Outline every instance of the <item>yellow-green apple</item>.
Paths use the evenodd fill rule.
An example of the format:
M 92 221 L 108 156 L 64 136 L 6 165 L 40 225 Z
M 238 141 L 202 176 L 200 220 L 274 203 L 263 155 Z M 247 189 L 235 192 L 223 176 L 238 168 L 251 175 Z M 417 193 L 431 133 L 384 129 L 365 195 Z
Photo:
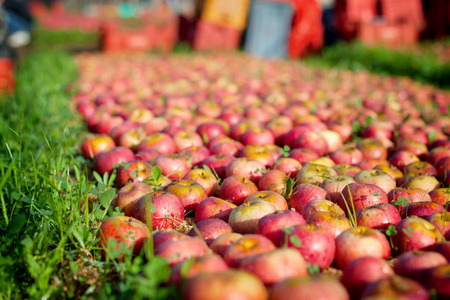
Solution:
M 148 136 L 138 145 L 137 150 L 138 152 L 150 149 L 155 149 L 159 151 L 160 153 L 165 154 L 171 154 L 176 152 L 176 145 L 172 137 L 167 134 L 159 132 L 152 134 Z
M 345 217 L 336 213 L 332 212 L 320 211 L 316 211 L 307 218 L 306 223 L 311 224 L 315 226 L 323 229 L 331 233 L 335 238 L 341 234 L 344 231 L 352 227 L 351 222 Z
M 242 234 L 236 233 L 228 233 L 222 235 L 218 237 L 211 243 L 210 248 L 213 252 L 223 257 L 225 252 L 232 243 L 242 238 L 243 236 Z
M 151 226 L 153 229 L 160 230 L 172 229 L 182 223 L 184 218 L 184 208 L 179 198 L 172 193 L 160 191 L 156 191 L 145 195 L 139 199 L 135 206 L 134 216 L 141 221 Z
M 235 270 L 227 270 L 229 271 L 214 273 L 202 273 L 188 280 L 185 285 L 182 292 L 182 299 L 199 300 L 218 300 L 235 299 L 258 300 L 266 300 L 268 297 L 268 293 L 264 285 L 258 277 L 245 271 Z
M 438 229 L 441 234 L 448 240 L 450 239 L 450 213 L 446 211 L 445 211 L 434 213 L 430 215 L 425 219 Z M 432 203 L 434 202 L 429 202 Z
M 265 165 L 260 162 L 256 160 L 247 158 L 234 158 L 229 164 L 226 168 L 226 177 L 235 176 L 241 176 L 251 181 L 257 185 L 265 170 Z
M 256 234 L 248 234 L 230 244 L 224 253 L 223 257 L 227 263 L 230 267 L 234 268 L 238 267 L 241 261 L 246 257 L 274 250 L 276 248 L 272 242 L 264 236 Z
M 375 170 L 384 172 L 387 174 L 393 179 L 397 182 L 403 175 L 403 174 L 399 169 L 394 166 L 390 165 L 391 166 L 382 165 L 378 165 L 373 168 L 373 170 Z
M 328 268 L 334 260 L 336 252 L 334 236 L 330 233 L 323 229 L 309 224 L 304 224 L 302 225 L 297 225 L 286 229 L 284 238 L 287 242 L 287 246 L 298 250 L 305 260 L 305 261 L 311 265 L 317 265 L 321 270 Z
M 195 213 L 195 221 L 198 222 L 211 218 L 217 218 L 228 222 L 229 216 L 236 205 L 235 205 L 229 201 L 223 200 L 219 198 L 215 197 L 208 197 L 200 202 L 197 207 Z
M 406 181 L 406 186 L 411 189 L 421 189 L 426 191 L 429 192 L 435 189 L 440 188 L 440 184 L 436 177 L 428 175 L 418 175 L 408 179 L 407 183 Z
M 257 186 L 253 182 L 246 178 L 241 176 L 228 176 L 222 183 L 220 187 L 219 194 L 220 199 L 229 200 L 236 205 L 241 205 L 245 200 L 248 196 L 258 191 Z
M 173 266 L 178 263 L 186 259 L 193 257 L 203 256 L 210 253 L 210 250 L 202 239 L 197 237 L 192 237 L 187 239 L 171 240 L 162 243 L 157 246 L 155 250 L 155 254 L 167 260 L 170 266 Z
M 270 203 L 266 201 L 260 200 L 256 200 L 254 201 L 246 202 L 238 207 L 234 208 L 229 217 L 228 223 L 232 227 L 233 231 L 243 234 L 252 233 L 256 233 L 258 228 L 258 221 L 263 217 L 269 214 L 274 213 L 277 209 Z
M 265 201 L 273 205 L 277 211 L 282 210 L 280 211 L 287 210 L 288 206 L 287 202 L 284 197 L 277 193 L 269 191 L 259 191 L 257 192 L 252 194 L 248 196 L 244 202 L 244 203 L 259 200 Z
M 311 164 L 321 165 L 332 168 L 333 167 L 336 165 L 334 161 L 328 157 L 325 156 L 310 160 L 308 163 Z
M 218 237 L 223 234 L 232 233 L 232 229 L 228 223 L 220 219 L 216 218 L 210 218 L 201 221 L 195 224 L 196 228 L 192 228 L 188 233 L 188 235 L 193 237 L 198 236 L 204 239 L 207 245 L 209 245 Z M 200 234 L 199 236 L 198 231 Z
M 376 205 L 360 209 L 356 211 L 356 217 L 357 225 L 371 228 L 379 230 L 387 230 L 390 225 L 397 225 L 401 220 L 401 216 L 398 210 L 394 205 L 387 203 L 381 203 Z
M 386 194 L 396 187 L 396 181 L 390 176 L 386 173 L 382 171 L 376 170 L 362 170 L 353 177 L 356 182 L 362 184 L 368 184 L 377 186 L 381 188 Z
M 180 199 L 182 203 L 185 210 L 187 211 L 191 210 L 195 210 L 200 202 L 208 197 L 207 193 L 203 187 L 192 179 L 181 179 L 176 181 L 175 181 L 170 184 L 166 187 L 166 191 L 175 195 Z
M 351 183 L 355 183 L 355 181 L 353 177 L 341 175 L 336 175 L 338 176 L 333 176 L 324 180 L 320 186 L 327 192 L 331 201 L 335 202 L 339 199 L 340 195 L 344 188 L 346 186 Z
M 100 152 L 110 151 L 116 146 L 113 140 L 110 136 L 106 135 L 90 135 L 82 141 L 81 149 L 84 157 L 88 159 L 94 159 Z
M 350 300 L 350 297 L 344 286 L 337 280 L 331 277 L 323 276 L 302 276 L 300 277 L 290 278 L 275 284 L 272 288 L 270 294 L 270 300 L 287 300 L 310 299 L 319 299 Z
M 210 172 L 206 170 L 202 169 L 194 169 L 190 171 L 182 178 L 187 180 L 189 180 L 187 179 L 193 180 L 199 184 L 204 188 L 207 195 L 211 196 L 215 195 L 218 189 L 218 182 L 216 177 Z
M 244 258 L 240 263 L 239 269 L 246 271 L 253 274 L 259 278 L 266 286 L 270 286 L 285 279 L 300 276 L 304 276 L 308 274 L 307 266 L 305 260 L 299 252 L 294 249 L 285 248 L 282 248 Z
M 278 170 L 282 172 L 287 176 L 291 178 L 295 178 L 298 172 L 302 167 L 301 163 L 294 159 L 289 157 L 282 157 L 277 160 L 276 160 L 272 166 L 272 170 Z
M 369 256 L 358 258 L 352 261 L 345 267 L 341 278 L 341 282 L 346 288 L 352 298 L 359 299 L 364 289 L 368 284 L 376 282 L 382 279 L 391 277 L 395 275 L 394 271 L 386 260 L 380 258 Z
M 345 164 L 338 164 L 340 165 L 336 165 L 332 168 L 338 173 L 336 174 L 349 177 L 352 177 L 361 170 L 361 168 L 357 166 L 353 166 Z
M 304 219 L 301 215 L 294 211 L 290 210 L 285 210 L 283 211 L 278 211 L 272 214 L 267 215 L 262 218 L 258 221 L 258 228 L 257 232 L 262 235 L 271 240 L 275 245 L 279 246 L 283 245 L 284 230 L 292 226 L 304 224 L 306 223 Z
M 400 253 L 406 252 L 412 250 L 417 250 L 430 248 L 435 245 L 435 244 L 444 240 L 444 238 L 440 232 L 433 225 L 427 221 L 421 218 L 416 216 L 412 216 L 402 220 L 396 227 L 397 234 L 392 238 L 393 244 L 397 252 Z
M 361 227 L 350 228 L 341 233 L 336 239 L 336 261 L 339 267 L 343 269 L 354 259 L 367 256 L 382 258 L 390 258 L 391 250 L 389 242 L 385 236 L 380 232 L 371 228 L 361 226 Z
M 328 200 L 324 199 L 315 199 L 307 203 L 303 210 L 302 215 L 305 220 L 312 214 L 317 211 L 319 211 L 332 212 L 345 217 L 345 212 L 336 204 Z
M 309 183 L 305 183 L 299 185 L 294 188 L 292 194 L 290 198 L 290 207 L 294 209 L 300 214 L 302 214 L 303 210 L 307 203 L 315 199 L 324 199 L 329 198 L 328 193 L 322 188 L 318 186 Z
M 320 186 L 326 178 L 329 178 L 337 175 L 336 171 L 332 168 L 321 165 L 307 163 L 301 168 L 297 174 L 296 178 L 297 180 L 297 184 L 307 183 L 315 185 Z
M 126 249 L 132 249 L 133 255 L 138 255 L 147 239 L 150 237 L 150 232 L 146 225 L 140 221 L 130 217 L 122 216 L 114 216 L 101 223 L 99 230 L 99 235 L 100 239 L 97 245 L 102 249 L 101 253 L 103 257 L 122 258 L 124 257 L 124 253 L 117 254 L 115 252 L 123 250 L 122 245 L 123 243 Z M 114 243 L 110 240 L 116 241 Z
M 111 173 L 114 169 L 114 167 L 121 164 L 135 159 L 134 153 L 128 148 L 118 146 L 120 147 L 116 147 L 109 151 L 102 152 L 97 155 L 94 160 L 94 170 L 102 176 L 107 172 Z

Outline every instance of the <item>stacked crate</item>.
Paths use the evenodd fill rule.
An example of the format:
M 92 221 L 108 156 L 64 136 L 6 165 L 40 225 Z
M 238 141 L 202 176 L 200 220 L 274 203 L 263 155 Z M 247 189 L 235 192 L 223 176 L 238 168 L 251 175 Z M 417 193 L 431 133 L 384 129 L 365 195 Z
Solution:
M 0 58 L 0 97 L 13 92 L 15 87 L 14 72 L 14 64 L 11 58 Z
M 231 49 L 236 49 L 239 47 L 242 33 L 246 26 L 250 0 L 206 0 L 201 17 L 197 24 L 193 45 L 195 50 L 208 50 Z

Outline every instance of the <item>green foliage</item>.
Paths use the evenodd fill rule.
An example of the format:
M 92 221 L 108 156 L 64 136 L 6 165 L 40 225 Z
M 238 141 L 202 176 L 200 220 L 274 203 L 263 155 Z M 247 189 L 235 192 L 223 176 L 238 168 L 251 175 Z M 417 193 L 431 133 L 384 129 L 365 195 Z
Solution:
M 407 76 L 420 82 L 429 83 L 445 89 L 450 89 L 450 63 L 443 64 L 437 59 L 435 55 L 427 54 L 418 55 L 412 52 L 390 50 L 381 46 L 371 47 L 365 46 L 360 43 L 341 43 L 324 49 L 320 55 L 307 58 L 304 60 L 307 64 L 318 67 L 328 68 L 347 69 L 355 71 L 366 70 L 373 73 L 384 75 Z

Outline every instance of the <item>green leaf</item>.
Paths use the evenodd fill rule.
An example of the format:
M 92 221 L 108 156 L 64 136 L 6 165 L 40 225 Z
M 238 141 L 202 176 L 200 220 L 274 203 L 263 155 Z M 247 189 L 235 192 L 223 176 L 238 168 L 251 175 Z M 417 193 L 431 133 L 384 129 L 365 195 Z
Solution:
M 302 243 L 299 238 L 298 236 L 294 235 L 293 235 L 289 237 L 289 241 L 296 247 L 300 247 L 302 244 Z
M 19 214 L 15 216 L 11 219 L 11 220 L 8 227 L 8 236 L 10 236 L 18 234 L 26 223 L 27 221 L 27 216 L 24 214 Z
M 429 143 L 435 142 L 434 141 L 436 136 L 436 132 L 437 131 L 433 130 L 429 132 L 428 137 Z
M 94 177 L 98 183 L 102 183 L 102 179 L 100 175 L 96 171 L 92 171 L 94 172 L 92 173 Z
M 152 169 L 152 177 L 155 182 L 159 182 L 158 181 L 162 174 L 162 171 L 160 167 L 158 166 L 154 166 Z
M 94 214 L 95 218 L 100 220 L 102 219 L 105 212 L 105 211 L 101 209 L 98 209 L 94 211 Z
M 186 259 L 182 266 L 181 270 L 181 274 L 182 278 L 186 278 L 186 277 L 193 266 L 194 260 L 193 258 Z
M 108 208 L 115 195 L 115 188 L 112 188 L 104 192 L 99 195 L 99 200 L 101 204 L 104 208 Z

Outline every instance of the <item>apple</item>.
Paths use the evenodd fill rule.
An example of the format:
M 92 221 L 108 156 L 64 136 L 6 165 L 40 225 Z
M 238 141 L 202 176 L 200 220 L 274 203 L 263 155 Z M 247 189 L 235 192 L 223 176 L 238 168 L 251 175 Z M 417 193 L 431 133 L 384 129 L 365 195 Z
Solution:
M 185 131 L 181 131 L 174 134 L 173 139 L 176 146 L 177 152 L 179 152 L 183 149 L 190 147 L 202 147 L 203 143 L 202 139 L 198 134 L 194 132 Z
M 172 241 L 184 239 L 190 239 L 191 237 L 180 232 L 173 230 L 169 230 L 165 231 L 156 231 L 153 235 L 153 246 L 155 250 L 160 244 L 161 244 L 168 241 Z
M 184 153 L 178 153 L 174 154 L 163 154 L 158 157 L 155 161 L 155 166 L 161 167 L 162 174 L 170 179 L 178 179 L 182 178 L 191 170 L 192 164 L 192 156 Z
M 333 176 L 324 180 L 320 186 L 327 192 L 331 201 L 336 202 L 339 198 L 345 186 L 346 186 L 351 183 L 355 183 L 355 181 L 352 177 L 348 177 L 344 175 L 336 175 L 338 176 Z
M 147 163 L 140 160 L 132 160 L 125 163 L 125 166 L 121 166 L 117 169 L 116 182 L 118 188 L 124 187 L 127 183 L 134 182 L 142 182 L 145 178 L 151 177 L 152 171 L 152 167 Z
M 273 135 L 270 130 L 263 128 L 257 127 L 253 127 L 255 128 L 250 128 L 239 138 L 240 142 L 244 145 L 264 145 L 273 144 L 275 143 L 275 139 Z
M 257 186 L 253 182 L 246 178 L 241 176 L 228 176 L 222 183 L 220 187 L 219 193 L 219 197 L 225 200 L 230 200 L 235 205 L 241 205 L 245 200 L 248 196 L 258 191 Z
M 303 210 L 302 215 L 304 219 L 306 219 L 312 214 L 317 211 L 319 211 L 332 212 L 345 217 L 346 215 L 344 211 L 336 204 L 328 200 L 324 199 L 316 199 L 307 203 Z
M 271 290 L 270 295 L 270 300 L 287 300 L 310 299 L 320 299 L 349 300 L 350 297 L 344 286 L 337 280 L 331 277 L 323 276 L 303 276 L 286 279 L 280 282 L 275 284 Z
M 156 191 L 145 195 L 138 200 L 135 206 L 134 216 L 141 221 L 147 224 L 151 227 L 158 230 L 173 229 L 182 223 L 184 218 L 184 208 L 179 198 L 175 195 L 168 192 Z
M 173 266 L 178 263 L 184 260 L 192 257 L 196 257 L 203 256 L 209 254 L 210 250 L 202 239 L 197 237 L 193 237 L 188 239 L 172 240 L 167 241 L 162 243 L 157 246 L 155 250 L 155 254 L 167 260 L 170 266 Z
M 97 245 L 102 249 L 101 253 L 104 258 L 110 257 L 120 259 L 124 257 L 125 253 L 116 253 L 117 251 L 121 252 L 122 248 L 122 244 L 124 244 L 126 249 L 132 249 L 132 253 L 135 255 L 139 254 L 146 241 L 150 236 L 150 232 L 145 224 L 133 218 L 124 216 L 114 216 L 101 223 L 99 230 L 99 235 L 100 239 Z M 111 242 L 112 239 L 116 243 Z
M 251 181 L 257 185 L 265 170 L 265 166 L 260 162 L 256 160 L 247 158 L 235 158 L 229 164 L 226 168 L 226 177 L 235 176 L 241 176 Z
M 180 151 L 180 154 L 186 154 L 190 156 L 192 161 L 191 162 L 193 166 L 202 166 L 202 164 L 201 163 L 211 155 L 211 153 L 207 148 L 203 146 L 199 147 L 195 146 L 192 146 L 185 148 Z
M 103 152 L 110 151 L 116 146 L 113 140 L 110 136 L 104 135 L 89 135 L 82 143 L 81 149 L 84 157 L 88 159 L 94 159 L 99 153 Z
M 238 151 L 237 156 L 240 157 L 252 159 L 256 160 L 263 164 L 266 168 L 272 166 L 275 161 L 276 157 L 275 158 L 272 151 L 269 147 L 269 145 L 257 145 L 249 144 L 251 145 L 247 145 L 243 148 Z
M 337 164 L 356 165 L 362 161 L 363 160 L 363 156 L 362 152 L 358 149 L 350 145 L 344 145 L 344 146 L 335 150 L 331 153 L 330 154 L 330 158 Z
M 429 192 L 429 195 L 432 201 L 436 202 L 444 206 L 445 206 L 448 204 L 446 203 L 450 201 L 450 188 L 438 188 L 440 189 L 435 189 Z
M 416 216 L 412 216 L 402 220 L 402 221 L 397 224 L 396 229 L 397 233 L 392 239 L 393 244 L 397 252 L 401 253 L 413 250 L 418 250 L 432 248 L 435 244 L 444 240 L 444 238 L 440 232 L 429 222 L 421 218 Z
M 207 196 L 211 196 L 215 195 L 218 189 L 218 182 L 217 178 L 213 174 L 206 170 L 202 169 L 193 169 L 188 172 L 183 178 L 183 179 L 188 180 L 192 180 L 194 181 L 203 187 L 207 195 Z
M 382 203 L 375 205 L 360 209 L 356 211 L 356 220 L 358 226 L 363 226 L 379 230 L 387 230 L 390 225 L 396 226 L 402 219 L 400 213 L 394 205 L 387 203 Z
M 329 178 L 337 175 L 336 171 L 332 168 L 321 165 L 306 163 L 300 170 L 297 174 L 296 178 L 298 184 L 307 183 L 320 186 L 326 178 Z
M 179 180 L 175 181 L 170 184 L 166 187 L 166 191 L 175 195 L 180 199 L 182 203 L 185 210 L 187 211 L 191 210 L 195 210 L 200 202 L 208 197 L 204 188 L 199 184 L 193 180 L 189 179 L 188 180 L 184 179 Z
M 288 206 L 287 202 L 284 197 L 277 193 L 268 191 L 259 191 L 248 196 L 244 202 L 244 203 L 259 200 L 265 201 L 273 205 L 277 211 L 280 210 L 287 210 Z
M 427 201 L 431 201 L 431 197 L 423 190 L 419 189 L 415 189 L 395 188 L 389 192 L 387 196 L 388 198 L 388 202 L 393 204 L 401 211 L 409 204 L 411 203 Z
M 306 183 L 298 185 L 294 188 L 292 194 L 290 198 L 290 206 L 296 211 L 301 214 L 303 213 L 303 210 L 307 203 L 315 199 L 324 199 L 329 198 L 328 193 L 322 188 L 312 184 Z
M 419 283 L 415 280 L 395 275 L 394 276 L 381 279 L 378 281 L 368 284 L 364 290 L 361 299 L 405 299 L 428 300 L 430 299 L 429 292 Z
M 437 171 L 435 167 L 429 163 L 424 161 L 417 161 L 419 162 L 414 162 L 410 164 L 405 166 L 403 170 L 405 174 L 422 175 L 426 175 L 437 176 Z
M 258 225 L 257 232 L 262 235 L 269 239 L 276 245 L 282 245 L 283 243 L 284 230 L 292 226 L 304 224 L 306 223 L 304 219 L 301 215 L 294 211 L 290 210 L 285 210 L 283 211 L 276 211 L 275 213 L 267 215 L 262 218 L 258 221 Z
M 388 203 L 388 199 L 386 194 L 380 187 L 369 184 L 351 183 L 345 187 L 338 200 L 337 203 L 348 215 L 350 215 L 360 209 L 382 203 Z
M 332 212 L 320 211 L 316 211 L 307 218 L 306 223 L 314 225 L 327 231 L 331 233 L 335 238 L 341 234 L 344 231 L 352 227 L 351 222 L 345 217 L 336 213 Z
M 191 229 L 188 233 L 188 235 L 193 237 L 198 236 L 201 238 L 203 238 L 208 246 L 213 242 L 215 238 L 219 237 L 220 235 L 228 233 L 232 233 L 232 229 L 228 223 L 220 219 L 214 218 L 210 218 L 201 221 L 195 224 L 195 227 Z
M 161 154 L 171 154 L 175 153 L 177 149 L 175 143 L 173 139 L 170 135 L 164 133 L 158 132 L 150 135 L 143 139 L 141 143 L 137 147 L 137 151 L 139 152 L 150 149 L 154 149 L 158 150 Z
M 450 291 L 449 287 L 450 279 L 449 280 L 450 264 L 442 265 L 436 267 L 432 269 L 427 273 L 426 284 L 429 289 L 435 291 L 437 295 L 438 299 L 446 299 L 450 297 Z
M 426 191 L 429 192 L 435 189 L 440 188 L 440 184 L 438 180 L 433 176 L 427 175 L 418 175 L 411 178 L 409 178 L 406 184 L 407 187 L 413 189 L 421 189 Z
M 286 229 L 284 238 L 287 242 L 287 246 L 297 249 L 301 254 L 305 260 L 307 262 L 311 265 L 318 265 L 321 270 L 328 268 L 334 260 L 336 252 L 334 237 L 331 233 L 321 228 L 308 224 L 301 225 L 297 225 Z
M 126 185 L 119 190 L 117 194 L 112 203 L 113 210 L 118 206 L 125 215 L 131 217 L 134 213 L 134 207 L 138 200 L 143 196 L 149 193 L 153 192 L 153 189 L 145 183 L 138 182 L 134 182 Z
M 153 163 L 156 158 L 161 154 L 158 150 L 153 149 L 149 149 L 139 152 L 138 151 L 135 155 L 136 159 L 139 160 L 149 163 Z
M 436 244 L 433 248 L 433 251 L 437 252 L 441 254 L 446 258 L 449 263 L 450 259 L 450 241 L 443 241 L 445 242 L 440 242 Z
M 218 123 L 214 122 L 208 122 L 199 125 L 196 130 L 196 132 L 203 140 L 205 144 L 209 142 L 212 138 L 223 135 L 227 135 L 226 128 L 225 130 L 224 126 Z
M 271 168 L 273 169 L 271 170 L 278 170 L 282 172 L 287 176 L 291 178 L 295 178 L 298 172 L 302 167 L 301 163 L 294 159 L 289 157 L 282 157 L 275 161 Z
M 374 170 L 362 170 L 353 177 L 356 182 L 362 184 L 368 184 L 375 185 L 381 188 L 386 194 L 396 187 L 396 182 L 391 176 L 386 173 L 382 171 Z
M 215 273 L 202 273 L 188 280 L 185 285 L 182 292 L 182 299 L 199 300 L 214 300 L 237 299 L 260 300 L 265 300 L 269 297 L 267 291 L 264 285 L 259 278 L 248 272 L 237 270 L 227 270 L 227 271 Z
M 102 176 L 105 172 L 111 173 L 114 169 L 114 167 L 121 164 L 135 159 L 134 153 L 129 149 L 125 147 L 119 147 L 116 147 L 109 151 L 99 153 L 94 160 L 94 170 Z
M 289 157 L 294 159 L 298 161 L 300 164 L 304 164 L 314 159 L 320 158 L 319 157 L 319 155 L 315 152 L 309 149 L 305 148 L 293 148 L 289 153 Z
M 388 259 L 391 254 L 390 244 L 386 237 L 380 232 L 374 229 L 362 226 L 348 229 L 341 233 L 336 239 L 336 262 L 341 269 L 345 268 L 353 260 L 361 257 L 368 256 Z
M 266 201 L 260 200 L 255 200 L 253 201 L 245 202 L 245 203 L 233 209 L 229 217 L 229 221 L 228 222 L 234 231 L 242 234 L 251 233 L 256 233 L 258 228 L 258 221 L 263 217 L 276 211 L 276 208 L 270 203 Z
M 338 164 L 340 165 L 336 165 L 332 168 L 335 170 L 337 174 L 343 176 L 352 177 L 361 170 L 361 168 L 357 166 L 353 166 L 344 164 Z
M 242 238 L 244 236 L 243 235 L 236 233 L 227 233 L 221 235 L 215 239 L 214 240 L 210 245 L 210 249 L 215 253 L 223 257 L 225 252 L 232 243 Z
M 235 205 L 229 201 L 223 200 L 219 198 L 215 197 L 208 197 L 200 202 L 197 207 L 195 213 L 195 222 L 199 222 L 206 219 L 213 218 L 217 218 L 228 222 L 229 216 L 236 205 Z
M 426 272 L 430 269 L 437 266 L 444 265 L 448 263 L 445 257 L 440 253 L 431 251 L 427 251 L 413 250 L 400 254 L 397 258 L 394 264 L 394 270 L 396 274 L 401 276 L 408 277 L 419 280 L 424 278 L 426 276 Z
M 414 216 L 418 216 L 424 218 L 428 217 L 432 214 L 445 211 L 445 208 L 441 205 L 435 202 L 427 201 L 423 201 L 419 202 L 416 202 L 408 204 L 407 206 L 402 212 L 403 217 Z
M 291 128 L 287 133 L 286 132 L 283 138 L 283 145 L 286 145 L 292 148 L 294 148 L 294 145 L 297 138 L 302 134 L 306 132 L 311 131 L 311 129 L 306 126 L 302 125 Z
M 281 171 L 277 170 L 270 170 L 265 173 L 260 179 L 258 184 L 259 190 L 266 190 L 274 192 L 279 194 L 283 196 L 286 192 L 287 177 L 286 174 Z
M 367 138 L 360 140 L 357 144 L 357 148 L 360 150 L 363 155 L 364 159 L 386 159 L 388 155 L 388 153 L 387 149 L 380 141 L 375 138 Z
M 220 154 L 215 154 L 217 155 L 212 155 L 203 160 L 199 165 L 202 166 L 206 166 L 214 172 L 216 173 L 219 178 L 223 179 L 229 176 L 226 176 L 226 169 L 229 164 L 234 160 L 234 157 L 230 155 Z
M 294 142 L 293 147 L 296 148 L 304 148 L 309 149 L 315 152 L 319 157 L 323 156 L 329 152 L 328 143 L 326 139 L 319 133 L 312 131 L 306 131 L 297 137 Z
M 276 248 L 271 241 L 263 236 L 255 234 L 247 234 L 241 238 L 231 243 L 224 253 L 223 257 L 227 263 L 230 267 L 234 268 L 238 267 L 242 260 L 246 257 L 252 256 L 258 254 L 271 251 Z
M 430 215 L 426 217 L 426 220 L 436 227 L 439 231 L 447 240 L 450 239 L 450 213 L 446 211 L 440 211 L 442 212 L 437 212 Z M 429 203 L 433 203 L 435 202 L 431 202 Z
M 385 278 L 389 278 L 395 275 L 394 271 L 386 260 L 380 258 L 369 256 L 358 258 L 352 261 L 344 268 L 341 280 L 342 283 L 353 298 L 359 299 L 364 289 L 368 284 L 373 283 Z
M 390 176 L 391 178 L 397 182 L 398 180 L 402 178 L 403 174 L 399 169 L 394 166 L 390 165 L 391 166 L 382 165 L 378 165 L 373 168 L 373 170 L 384 172 Z

